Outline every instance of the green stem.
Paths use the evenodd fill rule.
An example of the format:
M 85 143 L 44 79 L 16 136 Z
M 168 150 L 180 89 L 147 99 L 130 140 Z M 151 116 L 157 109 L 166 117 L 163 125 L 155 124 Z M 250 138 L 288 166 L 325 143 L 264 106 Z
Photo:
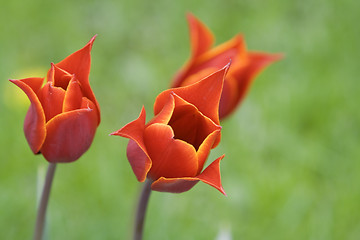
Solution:
M 139 200 L 138 205 L 135 222 L 134 233 L 134 240 L 142 240 L 144 225 L 144 221 L 149 198 L 151 193 L 151 187 L 152 181 L 148 179 L 147 179 L 144 184 Z
M 44 186 L 40 202 L 38 209 L 36 223 L 35 227 L 34 240 L 42 240 L 45 223 L 46 213 L 48 202 L 49 197 L 53 179 L 56 167 L 56 163 L 49 163 Z

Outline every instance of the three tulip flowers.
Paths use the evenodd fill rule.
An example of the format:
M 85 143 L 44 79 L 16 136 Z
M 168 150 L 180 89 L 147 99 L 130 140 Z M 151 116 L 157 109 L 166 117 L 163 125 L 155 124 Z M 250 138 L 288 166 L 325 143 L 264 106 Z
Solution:
M 147 124 L 145 121 L 146 115 L 144 107 L 138 118 L 112 134 L 128 138 L 127 157 L 138 180 L 142 182 L 148 179 L 152 182 L 151 188 L 156 191 L 173 192 L 177 193 L 189 190 L 200 180 L 225 194 L 221 184 L 219 163 L 223 156 L 219 157 L 204 169 L 205 163 L 211 150 L 219 144 L 221 133 L 220 121 L 232 113 L 243 99 L 251 83 L 260 71 L 273 62 L 280 59 L 283 55 L 247 51 L 242 35 L 237 35 L 232 39 L 212 49 L 214 37 L 208 28 L 193 15 L 187 15 L 190 30 L 191 56 L 187 63 L 179 70 L 172 81 L 172 88 L 164 91 L 157 96 L 154 105 L 154 116 Z M 31 103 L 25 119 L 24 130 L 26 138 L 34 154 L 41 153 L 47 161 L 54 163 L 76 161 L 90 146 L 100 120 L 100 107 L 89 84 L 90 54 L 95 35 L 85 47 L 72 54 L 57 64 L 52 63 L 44 84 L 44 78 L 29 78 L 17 80 L 10 80 L 25 92 Z
M 190 31 L 191 53 L 190 58 L 174 77 L 171 83 L 171 88 L 160 93 L 155 100 L 153 109 L 154 117 L 146 123 L 146 113 L 143 107 L 138 118 L 111 134 L 129 139 L 127 147 L 127 158 L 138 181 L 143 182 L 147 180 L 142 192 L 135 221 L 134 239 L 141 239 L 145 212 L 151 190 L 163 192 L 181 193 L 189 190 L 200 181 L 209 185 L 226 195 L 221 183 L 220 162 L 225 155 L 220 156 L 205 167 L 211 150 L 218 146 L 221 138 L 221 130 L 220 121 L 230 115 L 242 101 L 255 77 L 267 66 L 282 58 L 282 54 L 275 54 L 247 51 L 243 37 L 239 35 L 216 47 L 212 47 L 214 40 L 213 35 L 207 27 L 191 14 L 187 15 Z M 75 52 L 57 64 L 52 63 L 46 78 L 35 77 L 9 81 L 17 85 L 26 94 L 30 101 L 30 106 L 25 118 L 24 125 L 25 136 L 31 149 L 34 154 L 42 154 L 49 163 L 47 175 L 38 210 L 34 239 L 38 240 L 42 239 L 47 205 L 52 181 L 57 163 L 66 163 L 76 161 L 87 151 L 91 144 L 100 121 L 100 107 L 90 86 L 89 81 L 91 58 L 90 54 L 96 35 L 83 48 Z

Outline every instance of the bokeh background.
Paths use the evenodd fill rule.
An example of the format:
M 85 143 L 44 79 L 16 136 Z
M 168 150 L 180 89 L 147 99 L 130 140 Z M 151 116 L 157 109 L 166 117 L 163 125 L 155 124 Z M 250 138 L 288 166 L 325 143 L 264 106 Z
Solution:
M 24 137 L 22 126 L 29 103 L 22 91 L 6 80 L 35 76 L 44 77 L 52 62 L 58 62 L 87 43 L 94 34 L 99 34 L 93 46 L 90 82 L 102 109 L 102 121 L 90 150 L 76 163 L 59 165 L 56 172 L 48 212 L 49 225 L 47 235 L 49 239 L 129 239 L 132 234 L 133 215 L 141 184 L 137 182 L 125 156 L 126 140 L 109 134 L 137 117 L 143 104 L 151 117 L 153 102 L 157 94 L 168 87 L 173 74 L 189 57 L 189 40 L 185 12 L 192 12 L 213 30 L 218 44 L 229 39 L 239 32 L 243 33 L 250 50 L 285 53 L 286 58 L 265 70 L 255 81 L 249 94 L 239 110 L 223 123 L 222 143 L 211 154 L 211 161 L 225 152 L 221 167 L 223 185 L 229 197 L 225 197 L 202 182 L 185 194 L 174 194 L 154 192 L 151 197 L 145 229 L 146 239 L 220 239 L 219 235 L 230 236 L 234 239 L 360 239 L 360 154 L 359 67 L 360 39 L 359 16 L 360 2 L 352 0 L 287 1 L 283 0 L 202 1 L 144 1 L 86 0 L 76 1 L 14 0 L 1 2 L 0 13 L 0 204 L 0 239 L 31 239 L 36 213 L 36 197 L 39 181 L 45 174 L 47 163 L 41 156 L 33 156 Z

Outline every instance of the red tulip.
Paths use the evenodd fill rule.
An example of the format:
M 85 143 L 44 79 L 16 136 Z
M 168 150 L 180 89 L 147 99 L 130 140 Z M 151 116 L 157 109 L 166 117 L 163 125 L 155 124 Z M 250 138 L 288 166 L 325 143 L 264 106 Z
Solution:
M 145 123 L 146 117 L 144 107 L 138 118 L 112 134 L 130 139 L 127 148 L 127 156 L 131 166 L 138 180 L 142 182 L 148 177 L 152 182 L 151 189 L 157 191 L 178 193 L 190 190 L 199 180 L 206 183 L 224 193 L 221 183 L 219 164 L 223 156 L 219 157 L 203 171 L 204 164 L 212 148 L 216 147 L 219 143 L 221 126 L 219 125 L 218 108 L 224 77 L 229 65 L 190 86 L 175 88 L 164 91 L 157 96 L 154 106 L 154 116 L 149 122 Z
M 193 83 L 219 69 L 231 59 L 232 63 L 225 80 L 219 108 L 219 118 L 223 119 L 233 112 L 243 99 L 256 75 L 267 66 L 273 62 L 282 58 L 282 54 L 272 54 L 257 52 L 247 51 L 242 35 L 237 35 L 232 39 L 216 47 L 212 48 L 214 39 L 213 35 L 207 27 L 195 17 L 191 14 L 187 14 L 190 31 L 190 36 L 192 52 L 191 56 L 187 63 L 181 68 L 174 78 L 172 83 L 172 87 L 186 86 Z
M 94 36 L 85 47 L 72 54 L 57 64 L 52 63 L 47 75 L 47 80 L 44 85 L 44 78 L 28 78 L 17 80 L 10 80 L 24 91 L 31 103 L 29 109 L 25 118 L 24 127 L 25 136 L 34 154 L 42 154 L 47 161 L 55 163 L 60 162 L 71 162 L 77 160 L 91 145 L 96 129 L 100 122 L 100 110 L 99 105 L 90 86 L 89 82 L 90 62 L 90 53 L 95 36 Z

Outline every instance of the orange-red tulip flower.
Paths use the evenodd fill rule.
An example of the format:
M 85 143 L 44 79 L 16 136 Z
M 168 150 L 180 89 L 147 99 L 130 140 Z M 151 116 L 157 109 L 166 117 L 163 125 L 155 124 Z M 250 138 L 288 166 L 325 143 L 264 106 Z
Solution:
M 219 157 L 203 171 L 204 164 L 212 148 L 216 147 L 219 143 L 221 126 L 219 125 L 218 108 L 225 75 L 229 65 L 222 69 L 191 85 L 167 90 L 158 95 L 154 104 L 154 117 L 146 125 L 145 121 L 146 117 L 144 107 L 138 118 L 112 134 L 130 139 L 127 148 L 127 156 L 131 166 L 138 180 L 142 182 L 148 177 L 152 182 L 151 189 L 157 191 L 178 193 L 190 190 L 199 180 L 208 184 L 225 194 L 221 184 L 219 163 L 223 156 Z
M 260 52 L 247 51 L 242 35 L 237 35 L 230 40 L 216 47 L 212 48 L 214 37 L 210 30 L 192 14 L 187 14 L 190 31 L 191 49 L 192 51 L 191 56 L 187 63 L 183 66 L 175 76 L 172 83 L 172 87 L 186 86 L 199 80 L 225 65 L 231 59 L 232 63 L 224 83 L 223 91 L 220 102 L 219 114 L 221 120 L 233 112 L 243 99 L 256 75 L 267 66 L 273 62 L 282 58 L 282 54 L 271 54 Z
M 24 127 L 25 136 L 34 154 L 41 153 L 47 161 L 55 163 L 62 162 L 71 162 L 76 160 L 90 147 L 97 128 L 100 122 L 100 108 L 89 83 L 90 61 L 91 63 L 90 52 L 96 36 L 94 36 L 85 47 L 72 54 L 57 64 L 51 64 L 51 67 L 47 74 L 47 79 L 44 85 L 44 78 L 28 78 L 17 80 L 9 80 L 22 89 L 29 99 L 31 104 L 25 118 Z

